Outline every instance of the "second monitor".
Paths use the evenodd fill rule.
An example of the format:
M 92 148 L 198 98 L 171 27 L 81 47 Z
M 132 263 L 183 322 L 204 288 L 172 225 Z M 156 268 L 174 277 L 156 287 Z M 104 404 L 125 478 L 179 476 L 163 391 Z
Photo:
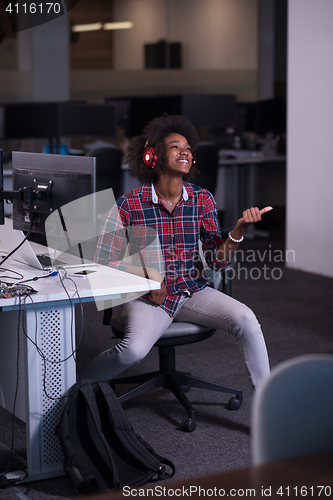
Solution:
M 74 200 L 96 192 L 96 158 L 88 157 L 52 154 L 20 152 L 12 152 L 13 191 L 15 191 L 28 187 L 41 194 L 41 200 L 14 200 L 13 207 L 13 227 L 18 230 L 29 231 L 31 224 L 31 218 L 33 218 L 32 231 L 45 235 L 45 222 L 48 216 L 56 210 Z M 82 213 L 81 217 L 88 217 L 89 213 Z

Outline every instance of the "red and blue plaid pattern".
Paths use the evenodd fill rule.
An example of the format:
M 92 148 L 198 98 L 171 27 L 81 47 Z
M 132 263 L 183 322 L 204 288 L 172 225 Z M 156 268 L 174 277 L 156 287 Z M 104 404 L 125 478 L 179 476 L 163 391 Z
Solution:
M 217 259 L 216 250 L 223 241 L 218 220 L 216 204 L 212 194 L 207 190 L 190 183 L 184 182 L 182 195 L 171 214 L 158 199 L 152 184 L 145 184 L 118 199 L 116 204 L 110 211 L 103 231 L 99 239 L 96 251 L 95 260 L 101 264 L 125 270 L 128 264 L 122 260 L 124 253 L 124 248 L 130 243 L 132 254 L 138 255 L 137 251 L 142 250 L 143 255 L 148 254 L 143 250 L 149 246 L 150 252 L 147 267 L 157 267 L 163 276 L 167 291 L 167 297 L 161 306 L 171 317 L 175 312 L 182 293 L 192 294 L 212 284 L 203 275 L 203 266 L 199 255 L 198 244 L 200 239 L 202 243 L 202 248 L 207 264 L 216 271 L 222 269 L 227 263 Z M 158 234 L 159 248 L 154 245 L 154 234 Z M 141 261 L 137 259 L 137 266 Z

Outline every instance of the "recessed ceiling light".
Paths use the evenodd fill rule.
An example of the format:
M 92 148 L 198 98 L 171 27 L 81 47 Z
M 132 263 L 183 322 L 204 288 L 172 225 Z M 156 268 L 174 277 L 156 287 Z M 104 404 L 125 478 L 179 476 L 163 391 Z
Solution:
M 85 24 L 77 25 L 73 25 L 72 27 L 72 31 L 75 32 L 82 32 L 95 31 L 99 30 L 103 28 L 103 24 L 101 22 L 97 22 L 95 23 Z
M 129 21 L 127 22 L 114 22 L 104 23 L 103 25 L 103 29 L 108 30 L 127 29 L 129 29 L 133 27 L 133 23 Z
M 97 31 L 102 29 L 106 30 L 110 30 L 129 29 L 133 27 L 133 23 L 129 21 L 127 22 L 110 22 L 102 24 L 101 22 L 92 23 L 88 24 L 73 25 L 72 27 L 72 31 L 77 33 L 82 32 Z

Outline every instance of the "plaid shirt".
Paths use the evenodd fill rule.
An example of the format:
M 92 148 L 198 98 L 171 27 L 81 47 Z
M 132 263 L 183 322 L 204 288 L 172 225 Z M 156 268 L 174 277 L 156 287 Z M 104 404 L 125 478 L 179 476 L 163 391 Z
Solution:
M 217 259 L 216 252 L 219 245 L 223 242 L 217 215 L 216 202 L 210 192 L 193 184 L 184 182 L 182 195 L 171 214 L 159 200 L 152 184 L 145 184 L 118 199 L 116 204 L 110 211 L 104 228 L 99 240 L 96 251 L 95 260 L 99 263 L 120 269 L 125 271 L 129 261 L 124 257 L 124 248 L 131 239 L 129 235 L 131 230 L 135 232 L 135 243 L 132 253 L 138 256 L 138 246 L 142 249 L 146 246 L 150 247 L 150 260 L 144 259 L 147 267 L 158 266 L 164 279 L 167 293 L 164 303 L 160 305 L 170 316 L 174 314 L 182 294 L 190 295 L 212 284 L 202 275 L 203 267 L 199 254 L 198 246 L 200 238 L 202 244 L 202 248 L 207 264 L 216 271 L 222 269 L 227 263 Z M 159 249 L 151 245 L 154 233 L 158 233 Z M 161 272 L 161 260 L 163 260 L 164 268 Z M 141 262 L 137 257 L 137 266 Z

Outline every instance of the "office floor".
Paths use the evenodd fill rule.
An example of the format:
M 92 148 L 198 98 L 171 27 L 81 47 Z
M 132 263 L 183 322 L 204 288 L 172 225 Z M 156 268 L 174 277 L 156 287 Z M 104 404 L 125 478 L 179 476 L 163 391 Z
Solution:
M 135 429 L 161 454 L 172 460 L 176 466 L 175 480 L 246 467 L 251 464 L 250 441 L 251 407 L 253 392 L 246 375 L 235 340 L 222 332 L 218 332 L 204 343 L 177 348 L 177 367 L 208 379 L 220 381 L 243 390 L 244 403 L 238 412 L 233 412 L 225 408 L 228 397 L 220 394 L 191 389 L 189 396 L 196 409 L 197 427 L 193 433 L 183 433 L 177 428 L 185 413 L 178 403 L 166 390 L 160 389 L 123 405 Z M 263 329 L 272 367 L 286 359 L 306 353 L 333 353 L 332 325 L 333 321 L 333 279 L 286 268 L 282 260 L 285 254 L 283 240 L 276 238 L 269 240 L 245 240 L 235 270 L 233 285 L 233 297 L 246 303 L 255 311 Z M 86 304 L 84 308 L 85 320 L 83 339 L 78 352 L 78 367 L 82 366 L 99 352 L 114 343 L 109 328 L 102 325 L 102 313 L 97 311 L 94 304 Z M 52 500 L 70 498 L 76 496 L 68 485 L 66 477 L 23 484 L 0 490 L 0 497 L 9 500 Z M 4 466 L 8 458 L 12 440 L 11 415 L 0 409 L 0 467 Z M 25 443 L 25 430 L 22 422 L 16 422 L 14 429 L 14 454 L 10 465 L 24 465 Z M 154 348 L 141 363 L 128 370 L 128 375 L 157 369 L 157 353 Z

